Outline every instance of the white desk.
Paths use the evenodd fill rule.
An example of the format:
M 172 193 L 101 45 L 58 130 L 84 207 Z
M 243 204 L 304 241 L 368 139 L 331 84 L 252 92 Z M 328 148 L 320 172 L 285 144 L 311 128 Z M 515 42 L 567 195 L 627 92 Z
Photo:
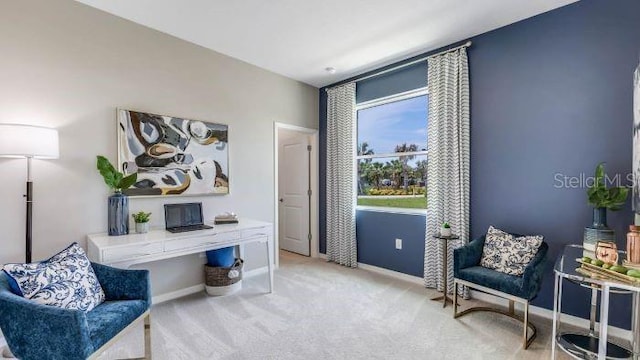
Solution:
M 194 231 L 182 233 L 171 233 L 165 230 L 153 230 L 144 234 L 132 234 L 120 236 L 110 236 L 106 233 L 91 234 L 87 236 L 88 242 L 88 257 L 95 262 L 116 267 L 127 268 L 133 265 L 177 257 L 232 246 L 237 246 L 239 257 L 242 257 L 240 245 L 254 242 L 265 243 L 269 277 L 269 292 L 273 292 L 273 227 L 271 223 L 245 219 L 241 219 L 238 224 L 213 225 L 213 229 Z

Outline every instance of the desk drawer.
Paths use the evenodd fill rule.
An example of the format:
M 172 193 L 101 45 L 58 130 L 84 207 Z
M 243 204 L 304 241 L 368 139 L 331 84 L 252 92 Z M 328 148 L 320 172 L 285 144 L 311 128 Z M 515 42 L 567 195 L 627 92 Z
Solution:
M 219 243 L 239 239 L 239 232 L 230 232 L 228 233 L 224 233 L 218 234 L 199 237 L 177 239 L 165 241 L 164 251 L 178 251 L 183 249 L 187 249 Z
M 259 237 L 264 236 L 272 236 L 273 232 L 272 227 L 270 226 L 265 226 L 267 227 L 262 227 L 258 228 L 243 230 L 242 233 L 242 237 L 243 239 Z
M 121 247 L 103 250 L 102 254 L 103 256 L 102 262 L 107 263 L 111 263 L 120 260 L 127 260 L 163 252 L 163 246 L 162 242 L 153 242 L 151 243 L 133 244 Z

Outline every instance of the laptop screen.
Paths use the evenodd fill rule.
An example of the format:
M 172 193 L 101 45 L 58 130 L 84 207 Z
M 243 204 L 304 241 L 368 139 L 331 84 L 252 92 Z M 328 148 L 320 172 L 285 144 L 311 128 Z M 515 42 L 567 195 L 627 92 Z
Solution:
M 202 205 L 201 203 L 183 203 L 179 204 L 168 204 L 164 205 L 165 209 L 165 220 L 167 229 L 179 227 L 203 224 Z

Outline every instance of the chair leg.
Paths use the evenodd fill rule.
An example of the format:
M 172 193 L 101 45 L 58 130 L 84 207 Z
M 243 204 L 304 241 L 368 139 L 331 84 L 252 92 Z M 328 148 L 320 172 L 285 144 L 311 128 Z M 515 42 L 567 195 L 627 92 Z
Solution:
M 144 322 L 144 341 L 145 359 L 150 360 L 152 359 L 151 344 L 151 331 L 150 314 L 145 317 Z
M 524 303 L 524 315 L 523 313 L 524 320 L 523 324 L 524 329 L 523 340 L 523 349 L 527 349 L 529 345 L 528 336 L 528 317 L 529 303 L 528 301 Z

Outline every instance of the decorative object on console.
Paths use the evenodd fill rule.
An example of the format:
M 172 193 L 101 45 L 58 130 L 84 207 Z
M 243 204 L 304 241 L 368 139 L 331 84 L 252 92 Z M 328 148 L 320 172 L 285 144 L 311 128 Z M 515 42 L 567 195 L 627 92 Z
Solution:
M 446 222 L 444 222 L 440 230 L 440 235 L 444 237 L 451 236 L 452 233 L 450 225 Z
M 118 114 L 118 155 L 119 167 L 125 174 L 138 173 L 138 181 L 124 193 L 133 196 L 176 195 L 196 195 L 229 194 L 228 126 L 201 121 L 119 109 Z
M 607 188 L 605 183 L 606 177 L 604 169 L 604 163 L 599 163 L 596 168 L 593 186 L 589 187 L 587 191 L 588 199 L 589 204 L 593 206 L 593 221 L 590 227 L 585 227 L 583 245 L 584 249 L 591 252 L 595 252 L 597 241 L 606 241 L 615 242 L 615 235 L 613 230 L 608 227 L 607 222 L 607 209 L 614 211 L 620 210 L 626 201 L 629 189 L 622 187 L 611 187 Z
M 133 214 L 132 216 L 134 220 L 135 224 L 135 229 L 137 233 L 147 233 L 149 230 L 149 225 L 150 217 L 151 213 L 145 213 L 144 211 L 140 211 L 138 212 Z
M 626 256 L 627 254 L 626 263 L 633 264 L 633 265 L 640 266 L 640 226 L 630 225 L 629 227 L 629 231 L 627 234 L 627 243 L 626 250 L 627 248 Z
M 231 224 L 238 223 L 238 218 L 236 214 L 232 212 L 225 212 L 225 213 L 217 215 L 214 219 L 214 224 L 218 225 L 221 224 Z
M 114 193 L 108 199 L 108 232 L 110 236 L 125 235 L 129 233 L 129 213 L 128 208 L 129 200 L 127 196 L 121 192 L 131 187 L 136 181 L 138 174 L 134 173 L 126 176 L 122 173 L 116 170 L 114 166 L 110 163 L 108 159 L 103 156 L 97 155 L 97 167 L 105 182 Z
M 602 261 L 605 263 L 611 263 L 616 264 L 618 261 L 618 255 L 617 246 L 615 242 L 603 241 L 598 241 L 596 246 L 596 250 L 595 254 L 597 259 Z
M 74 243 L 49 259 L 38 263 L 16 264 L 6 264 L 3 268 L 12 291 L 18 295 L 38 303 L 66 309 L 80 310 L 86 312 L 90 311 L 105 300 L 105 295 L 99 282 L 84 251 L 77 243 Z
M 40 159 L 55 159 L 59 157 L 59 142 L 57 130 L 48 128 L 27 125 L 11 124 L 0 124 L 0 157 L 8 157 L 27 158 L 26 205 L 26 232 L 25 236 L 26 254 L 25 258 L 27 263 L 32 262 L 32 219 L 33 197 L 33 184 L 31 174 L 31 163 L 33 158 Z

